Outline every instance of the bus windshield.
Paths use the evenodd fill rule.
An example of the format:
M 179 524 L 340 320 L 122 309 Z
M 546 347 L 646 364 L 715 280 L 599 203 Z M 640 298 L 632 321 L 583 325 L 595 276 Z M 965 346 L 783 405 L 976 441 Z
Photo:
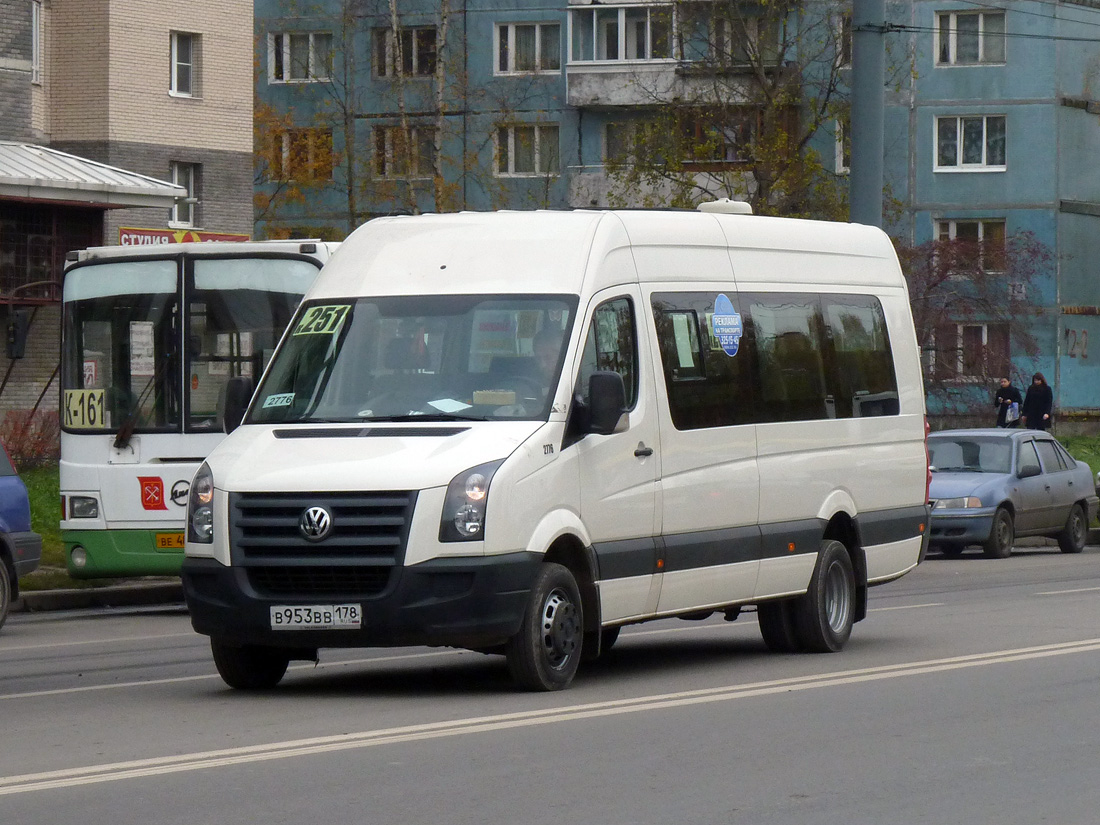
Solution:
M 368 297 L 356 300 L 325 300 L 303 305 L 255 397 L 246 423 L 402 421 L 406 420 L 453 420 L 546 419 L 552 402 L 578 300 L 576 296 L 542 295 L 504 296 L 447 296 Z
M 306 289 L 317 273 L 318 264 L 307 260 L 267 257 L 220 258 L 174 258 L 151 260 L 121 260 L 73 267 L 66 273 L 63 303 L 62 388 L 62 424 L 67 431 L 112 432 L 131 426 L 134 432 L 168 432 L 219 430 L 218 402 L 225 384 L 234 375 L 259 375 Z M 188 262 L 181 279 L 180 263 Z

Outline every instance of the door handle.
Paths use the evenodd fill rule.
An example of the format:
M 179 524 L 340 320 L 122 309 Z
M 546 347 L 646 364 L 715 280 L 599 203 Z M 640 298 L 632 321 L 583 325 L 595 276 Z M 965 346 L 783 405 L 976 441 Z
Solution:
M 639 458 L 653 455 L 654 451 L 651 447 L 646 446 L 641 441 L 638 446 L 634 451 L 634 456 Z

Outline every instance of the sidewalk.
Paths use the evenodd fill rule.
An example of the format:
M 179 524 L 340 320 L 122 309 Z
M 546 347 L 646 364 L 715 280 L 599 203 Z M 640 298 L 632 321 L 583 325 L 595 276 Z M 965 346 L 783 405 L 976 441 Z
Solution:
M 178 580 L 158 580 L 97 588 L 26 591 L 12 603 L 12 612 L 35 612 L 97 608 L 184 604 L 182 585 Z M 1056 546 L 1057 542 L 1053 539 L 1041 538 L 1021 538 L 1015 544 L 1021 547 Z M 1087 545 L 1100 545 L 1100 528 L 1089 529 Z

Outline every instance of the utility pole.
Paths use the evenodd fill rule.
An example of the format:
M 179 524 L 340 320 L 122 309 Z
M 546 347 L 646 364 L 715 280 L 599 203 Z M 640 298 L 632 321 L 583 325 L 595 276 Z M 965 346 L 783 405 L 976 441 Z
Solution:
M 885 34 L 885 0 L 853 0 L 853 48 L 851 126 L 850 216 L 852 222 L 882 227 L 884 130 Z

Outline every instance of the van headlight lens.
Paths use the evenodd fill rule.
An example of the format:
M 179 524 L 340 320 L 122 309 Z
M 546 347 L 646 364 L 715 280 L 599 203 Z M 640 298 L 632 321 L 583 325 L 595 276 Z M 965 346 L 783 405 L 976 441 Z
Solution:
M 70 517 L 74 519 L 81 518 L 93 519 L 98 518 L 99 514 L 98 501 L 93 497 L 79 496 L 72 496 L 69 500 L 69 507 Z
M 200 467 L 191 483 L 187 515 L 187 541 L 208 544 L 213 542 L 213 497 L 214 487 L 212 473 L 205 461 Z
M 443 508 L 439 536 L 440 542 L 472 541 L 483 539 L 488 491 L 492 476 L 502 463 L 503 459 L 471 468 L 456 476 L 449 484 Z
M 982 507 L 980 498 L 972 496 L 954 498 L 938 499 L 932 509 L 965 509 L 978 508 Z

